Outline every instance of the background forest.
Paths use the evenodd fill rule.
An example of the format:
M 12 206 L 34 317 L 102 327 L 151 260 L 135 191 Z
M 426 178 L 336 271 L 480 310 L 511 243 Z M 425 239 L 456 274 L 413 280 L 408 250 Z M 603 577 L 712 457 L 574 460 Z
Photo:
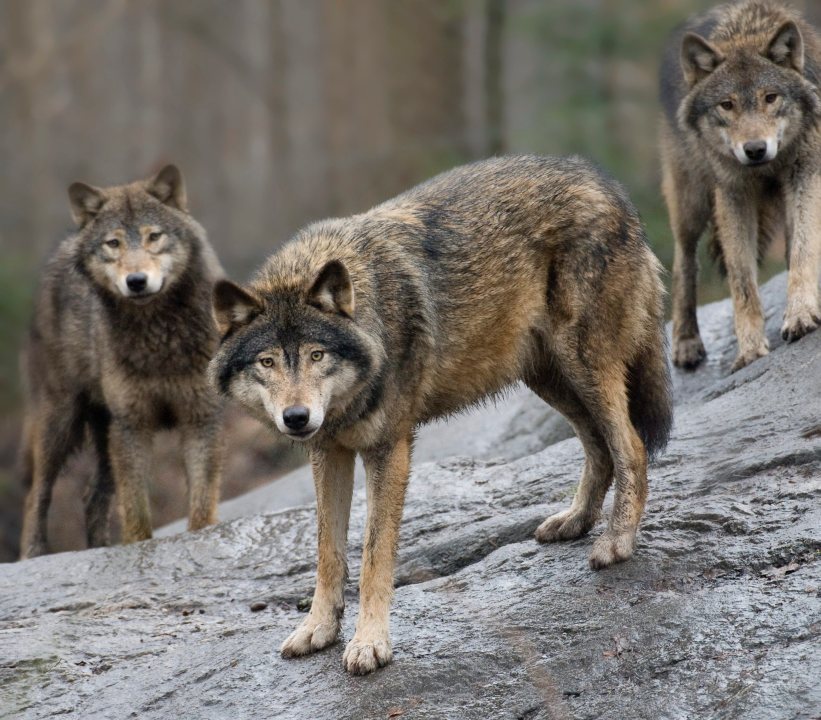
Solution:
M 166 162 L 176 162 L 185 174 L 192 213 L 204 224 L 230 276 L 241 280 L 296 229 L 310 220 L 364 210 L 434 173 L 460 163 L 502 152 L 581 153 L 594 159 L 626 184 L 645 221 L 653 248 L 669 269 L 673 248 L 660 192 L 656 144 L 658 60 L 667 32 L 694 11 L 711 5 L 704 0 L 243 0 L 0 0 L 0 346 L 0 560 L 15 557 L 22 493 L 13 472 L 19 424 L 18 353 L 41 260 L 71 225 L 65 187 L 76 179 L 105 187 L 145 176 Z M 296 460 L 250 422 L 232 414 L 226 498 L 266 480 Z M 81 457 L 58 489 L 52 515 L 59 516 L 51 533 L 58 549 L 79 548 L 83 465 Z M 170 443 L 162 446 L 153 500 L 156 524 L 184 515 L 184 483 Z M 701 301 L 725 295 L 725 287 L 713 272 L 703 272 Z M 821 2 L 794 2 L 821 25 Z M 765 276 L 783 266 L 776 253 L 766 264 Z

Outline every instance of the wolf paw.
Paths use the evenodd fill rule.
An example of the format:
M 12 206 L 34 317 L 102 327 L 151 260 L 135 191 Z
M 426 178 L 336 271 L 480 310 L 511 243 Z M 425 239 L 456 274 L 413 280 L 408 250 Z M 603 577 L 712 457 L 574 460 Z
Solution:
M 595 541 L 589 560 L 591 569 L 598 570 L 628 559 L 632 556 L 635 545 L 635 532 L 630 531 L 618 532 L 607 530 Z
M 765 338 L 762 343 L 753 348 L 739 352 L 731 368 L 731 374 L 745 367 L 754 361 L 769 354 L 769 345 Z
M 821 323 L 821 312 L 817 310 L 806 309 L 793 313 L 787 315 L 781 330 L 782 338 L 788 342 L 793 342 L 799 339 L 818 328 Z
M 535 537 L 538 542 L 545 543 L 578 538 L 587 533 L 596 521 L 588 513 L 570 508 L 547 518 L 535 531 Z
M 338 620 L 330 620 L 320 623 L 309 615 L 303 622 L 283 643 L 280 650 L 282 657 L 289 658 L 304 656 L 325 648 L 335 643 L 338 637 L 340 626 Z
M 390 641 L 387 636 L 373 639 L 360 638 L 357 633 L 348 644 L 343 655 L 343 665 L 348 672 L 355 675 L 363 675 L 368 674 L 391 662 L 393 657 Z
M 696 368 L 706 357 L 706 351 L 700 336 L 686 338 L 679 338 L 674 341 L 673 356 L 673 362 L 675 366 L 688 370 Z

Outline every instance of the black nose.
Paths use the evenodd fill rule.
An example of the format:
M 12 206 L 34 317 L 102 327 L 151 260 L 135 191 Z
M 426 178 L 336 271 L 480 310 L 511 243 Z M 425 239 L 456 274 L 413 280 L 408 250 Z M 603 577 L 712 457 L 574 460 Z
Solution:
M 743 148 L 746 155 L 751 161 L 760 161 L 764 159 L 767 149 L 767 145 L 766 141 L 757 140 L 759 141 L 751 141 L 744 144 Z
M 147 287 L 147 276 L 144 272 L 130 273 L 126 278 L 127 287 L 133 292 L 142 292 Z
M 284 423 L 289 429 L 297 431 L 303 429 L 307 424 L 309 420 L 310 412 L 308 408 L 304 406 L 295 405 L 287 408 L 283 411 L 283 419 Z

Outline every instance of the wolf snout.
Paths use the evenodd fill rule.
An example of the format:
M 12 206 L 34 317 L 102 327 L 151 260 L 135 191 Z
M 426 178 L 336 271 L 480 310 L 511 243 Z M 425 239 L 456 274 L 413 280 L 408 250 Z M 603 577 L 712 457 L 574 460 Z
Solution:
M 748 159 L 753 162 L 760 162 L 766 158 L 768 143 L 764 140 L 756 140 L 744 143 L 743 148 L 745 154 Z
M 148 281 L 148 277 L 146 273 L 142 272 L 137 272 L 131 273 L 126 277 L 126 284 L 129 290 L 134 293 L 141 293 L 146 289 Z
M 300 431 L 305 429 L 310 419 L 310 409 L 301 405 L 295 405 L 287 408 L 283 411 L 283 422 L 288 429 L 294 431 Z

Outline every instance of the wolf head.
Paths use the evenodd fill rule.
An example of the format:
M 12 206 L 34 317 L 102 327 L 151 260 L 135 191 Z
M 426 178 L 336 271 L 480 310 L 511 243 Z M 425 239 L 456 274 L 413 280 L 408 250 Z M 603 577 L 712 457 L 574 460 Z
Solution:
M 109 295 L 136 303 L 148 302 L 171 287 L 185 271 L 193 249 L 194 238 L 202 236 L 202 229 L 187 212 L 185 189 L 181 172 L 174 166 L 169 164 L 151 179 L 117 187 L 97 188 L 76 181 L 68 189 L 72 214 L 78 227 L 78 265 L 97 287 Z
M 336 259 L 324 265 L 318 273 L 298 273 L 286 281 L 261 281 L 246 290 L 228 281 L 220 281 L 214 289 L 214 316 L 223 341 L 209 368 L 211 379 L 220 392 L 237 400 L 252 414 L 290 438 L 299 441 L 309 440 L 323 429 L 339 426 L 342 416 L 366 396 L 381 363 L 378 346 L 356 321 L 354 287 L 346 266 Z
M 685 79 L 690 89 L 679 111 L 679 122 L 694 129 L 718 153 L 746 166 L 762 165 L 771 161 L 805 129 L 821 116 L 821 106 L 817 88 L 803 76 L 805 58 L 803 38 L 796 22 L 787 21 L 759 47 L 729 41 L 717 47 L 695 33 L 689 33 L 684 36 L 681 49 L 681 64 Z

